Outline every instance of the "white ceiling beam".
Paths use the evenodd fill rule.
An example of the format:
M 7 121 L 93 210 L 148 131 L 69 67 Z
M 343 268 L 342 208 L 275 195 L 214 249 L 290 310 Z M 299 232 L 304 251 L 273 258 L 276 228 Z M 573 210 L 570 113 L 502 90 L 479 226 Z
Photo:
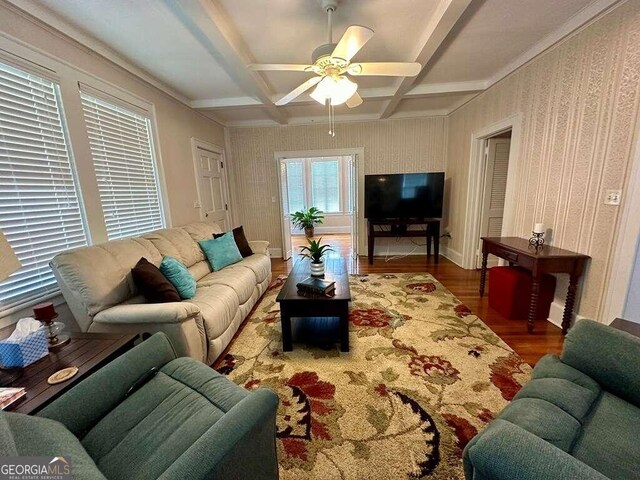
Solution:
M 404 98 L 422 98 L 432 96 L 477 93 L 486 89 L 488 85 L 488 81 L 482 80 L 480 81 L 456 82 L 436 84 L 422 84 L 415 86 L 405 93 Z M 205 109 L 248 108 L 262 106 L 262 102 L 252 97 L 244 96 L 246 97 L 233 97 L 217 99 L 203 99 L 191 101 L 190 106 L 197 109 Z M 359 94 L 363 99 L 374 100 L 390 100 L 395 94 L 397 89 L 393 87 L 380 87 L 376 88 L 367 88 L 359 89 Z M 290 106 L 312 105 L 316 103 L 315 101 L 310 99 L 306 96 L 300 96 L 289 103 Z M 280 98 L 284 94 L 276 94 L 271 97 L 274 101 Z
M 472 2 L 472 0 L 449 0 L 441 3 L 431 20 L 411 60 L 421 64 L 424 68 L 436 52 L 462 15 Z M 381 114 L 381 118 L 387 118 L 391 116 L 404 96 L 414 85 L 420 75 L 413 77 L 404 77 L 400 82 L 393 97 L 388 102 Z
M 235 81 L 244 92 L 260 101 L 272 119 L 281 124 L 287 124 L 287 118 L 283 111 L 274 105 L 270 89 L 260 75 L 246 68 L 248 64 L 255 62 L 234 26 L 218 3 L 214 0 L 163 0 L 166 6 L 215 60 L 218 64 L 222 65 L 228 75 Z

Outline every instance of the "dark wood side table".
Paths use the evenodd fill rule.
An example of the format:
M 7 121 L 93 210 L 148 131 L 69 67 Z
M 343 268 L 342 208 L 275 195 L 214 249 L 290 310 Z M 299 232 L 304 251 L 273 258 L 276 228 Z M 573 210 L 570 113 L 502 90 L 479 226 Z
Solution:
M 529 246 L 529 240 L 517 237 L 482 237 L 483 245 L 482 250 L 483 254 L 480 287 L 480 297 L 484 295 L 486 281 L 487 261 L 488 255 L 492 254 L 508 261 L 510 265 L 516 264 L 532 272 L 532 287 L 527 325 L 528 331 L 533 332 L 537 308 L 540 280 L 543 274 L 569 274 L 569 282 L 562 322 L 562 331 L 564 335 L 569 329 L 574 307 L 578 280 L 583 273 L 587 260 L 591 258 L 586 255 L 546 245 L 541 249 L 537 250 Z
M 349 276 L 344 258 L 330 257 L 325 259 L 325 280 L 335 282 L 335 295 L 331 296 L 307 294 L 299 295 L 296 284 L 310 276 L 310 261 L 306 259 L 301 259 L 296 262 L 293 269 L 275 300 L 280 304 L 282 331 L 283 351 L 289 351 L 293 350 L 292 325 L 292 318 L 301 316 L 300 320 L 310 322 L 309 317 L 322 320 L 335 319 L 338 323 L 341 351 L 349 352 L 349 337 L 348 308 L 351 297 L 349 285 Z
M 25 387 L 26 395 L 11 405 L 5 410 L 32 415 L 60 396 L 70 388 L 126 351 L 132 348 L 139 337 L 139 334 L 82 333 L 72 333 L 70 342 L 49 353 L 50 354 L 23 369 L 23 374 L 9 386 L 14 387 Z M 79 370 L 75 376 L 68 380 L 59 384 L 51 385 L 47 383 L 48 377 L 57 371 L 70 366 L 76 366 Z M 0 338 L 6 338 L 13 330 L 13 326 L 0 330 Z
M 437 265 L 439 261 L 440 219 L 426 218 L 421 219 L 368 219 L 368 263 L 373 264 L 375 242 L 375 238 L 417 237 L 422 237 L 426 239 L 427 257 L 431 257 L 431 245 L 433 241 L 434 253 L 434 261 Z M 409 225 L 425 225 L 425 230 L 408 230 Z M 407 227 L 406 230 L 397 229 L 397 227 Z M 384 230 L 385 225 L 389 230 Z M 395 226 L 396 230 L 392 230 Z

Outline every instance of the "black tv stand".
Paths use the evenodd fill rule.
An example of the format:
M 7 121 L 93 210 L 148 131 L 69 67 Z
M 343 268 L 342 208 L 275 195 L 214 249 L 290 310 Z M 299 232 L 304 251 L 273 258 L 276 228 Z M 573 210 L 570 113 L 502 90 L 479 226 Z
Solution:
M 431 257 L 431 242 L 433 239 L 434 248 L 435 262 L 437 265 L 439 258 L 440 219 L 430 218 L 400 219 L 386 218 L 388 219 L 368 219 L 368 263 L 373 264 L 375 237 L 422 237 L 426 238 L 427 256 Z M 407 227 L 411 225 L 423 225 L 427 227 L 423 230 L 411 230 Z M 388 231 L 380 227 L 384 226 L 389 226 Z M 376 226 L 381 228 L 376 229 Z

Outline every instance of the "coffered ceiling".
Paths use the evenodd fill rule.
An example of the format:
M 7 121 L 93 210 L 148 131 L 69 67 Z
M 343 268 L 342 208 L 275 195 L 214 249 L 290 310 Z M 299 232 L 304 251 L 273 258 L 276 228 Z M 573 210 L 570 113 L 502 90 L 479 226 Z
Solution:
M 141 72 L 168 92 L 225 125 L 295 124 L 325 121 L 325 108 L 304 94 L 286 106 L 276 107 L 274 102 L 312 76 L 304 72 L 254 72 L 246 68 L 249 63 L 310 63 L 312 50 L 327 42 L 327 17 L 318 0 L 9 0 L 14 4 L 95 49 L 100 53 L 127 68 Z M 340 0 L 333 22 L 333 42 L 337 41 L 349 25 L 356 24 L 372 28 L 376 33 L 353 60 L 366 62 L 379 61 L 418 62 L 424 67 L 418 77 L 357 77 L 358 90 L 365 102 L 352 110 L 344 105 L 336 107 L 336 120 L 354 120 L 445 115 L 618 2 L 614 0 Z

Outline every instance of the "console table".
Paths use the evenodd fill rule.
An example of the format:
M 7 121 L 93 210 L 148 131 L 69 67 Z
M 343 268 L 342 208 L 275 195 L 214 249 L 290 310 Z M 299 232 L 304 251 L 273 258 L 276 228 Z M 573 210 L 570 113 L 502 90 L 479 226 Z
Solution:
M 508 261 L 510 265 L 516 264 L 532 272 L 532 286 L 527 324 L 529 333 L 533 332 L 536 313 L 540 279 L 545 273 L 554 274 L 560 273 L 569 275 L 569 283 L 562 323 L 562 331 L 565 335 L 569 328 L 573 312 L 578 281 L 583 272 L 589 256 L 546 245 L 541 250 L 530 247 L 527 239 L 516 237 L 482 237 L 482 265 L 480 285 L 480 296 L 484 296 L 488 255 L 492 254 Z
M 378 220 L 368 219 L 368 263 L 373 265 L 375 238 L 380 237 L 392 238 L 401 237 L 426 237 L 427 256 L 431 257 L 431 243 L 433 240 L 435 260 L 435 264 L 439 262 L 440 219 L 422 218 L 420 219 L 386 219 Z M 410 230 L 408 227 L 412 225 L 423 225 L 427 228 L 423 230 Z M 375 229 L 376 226 L 381 227 L 388 226 L 390 230 L 385 230 L 381 228 Z

